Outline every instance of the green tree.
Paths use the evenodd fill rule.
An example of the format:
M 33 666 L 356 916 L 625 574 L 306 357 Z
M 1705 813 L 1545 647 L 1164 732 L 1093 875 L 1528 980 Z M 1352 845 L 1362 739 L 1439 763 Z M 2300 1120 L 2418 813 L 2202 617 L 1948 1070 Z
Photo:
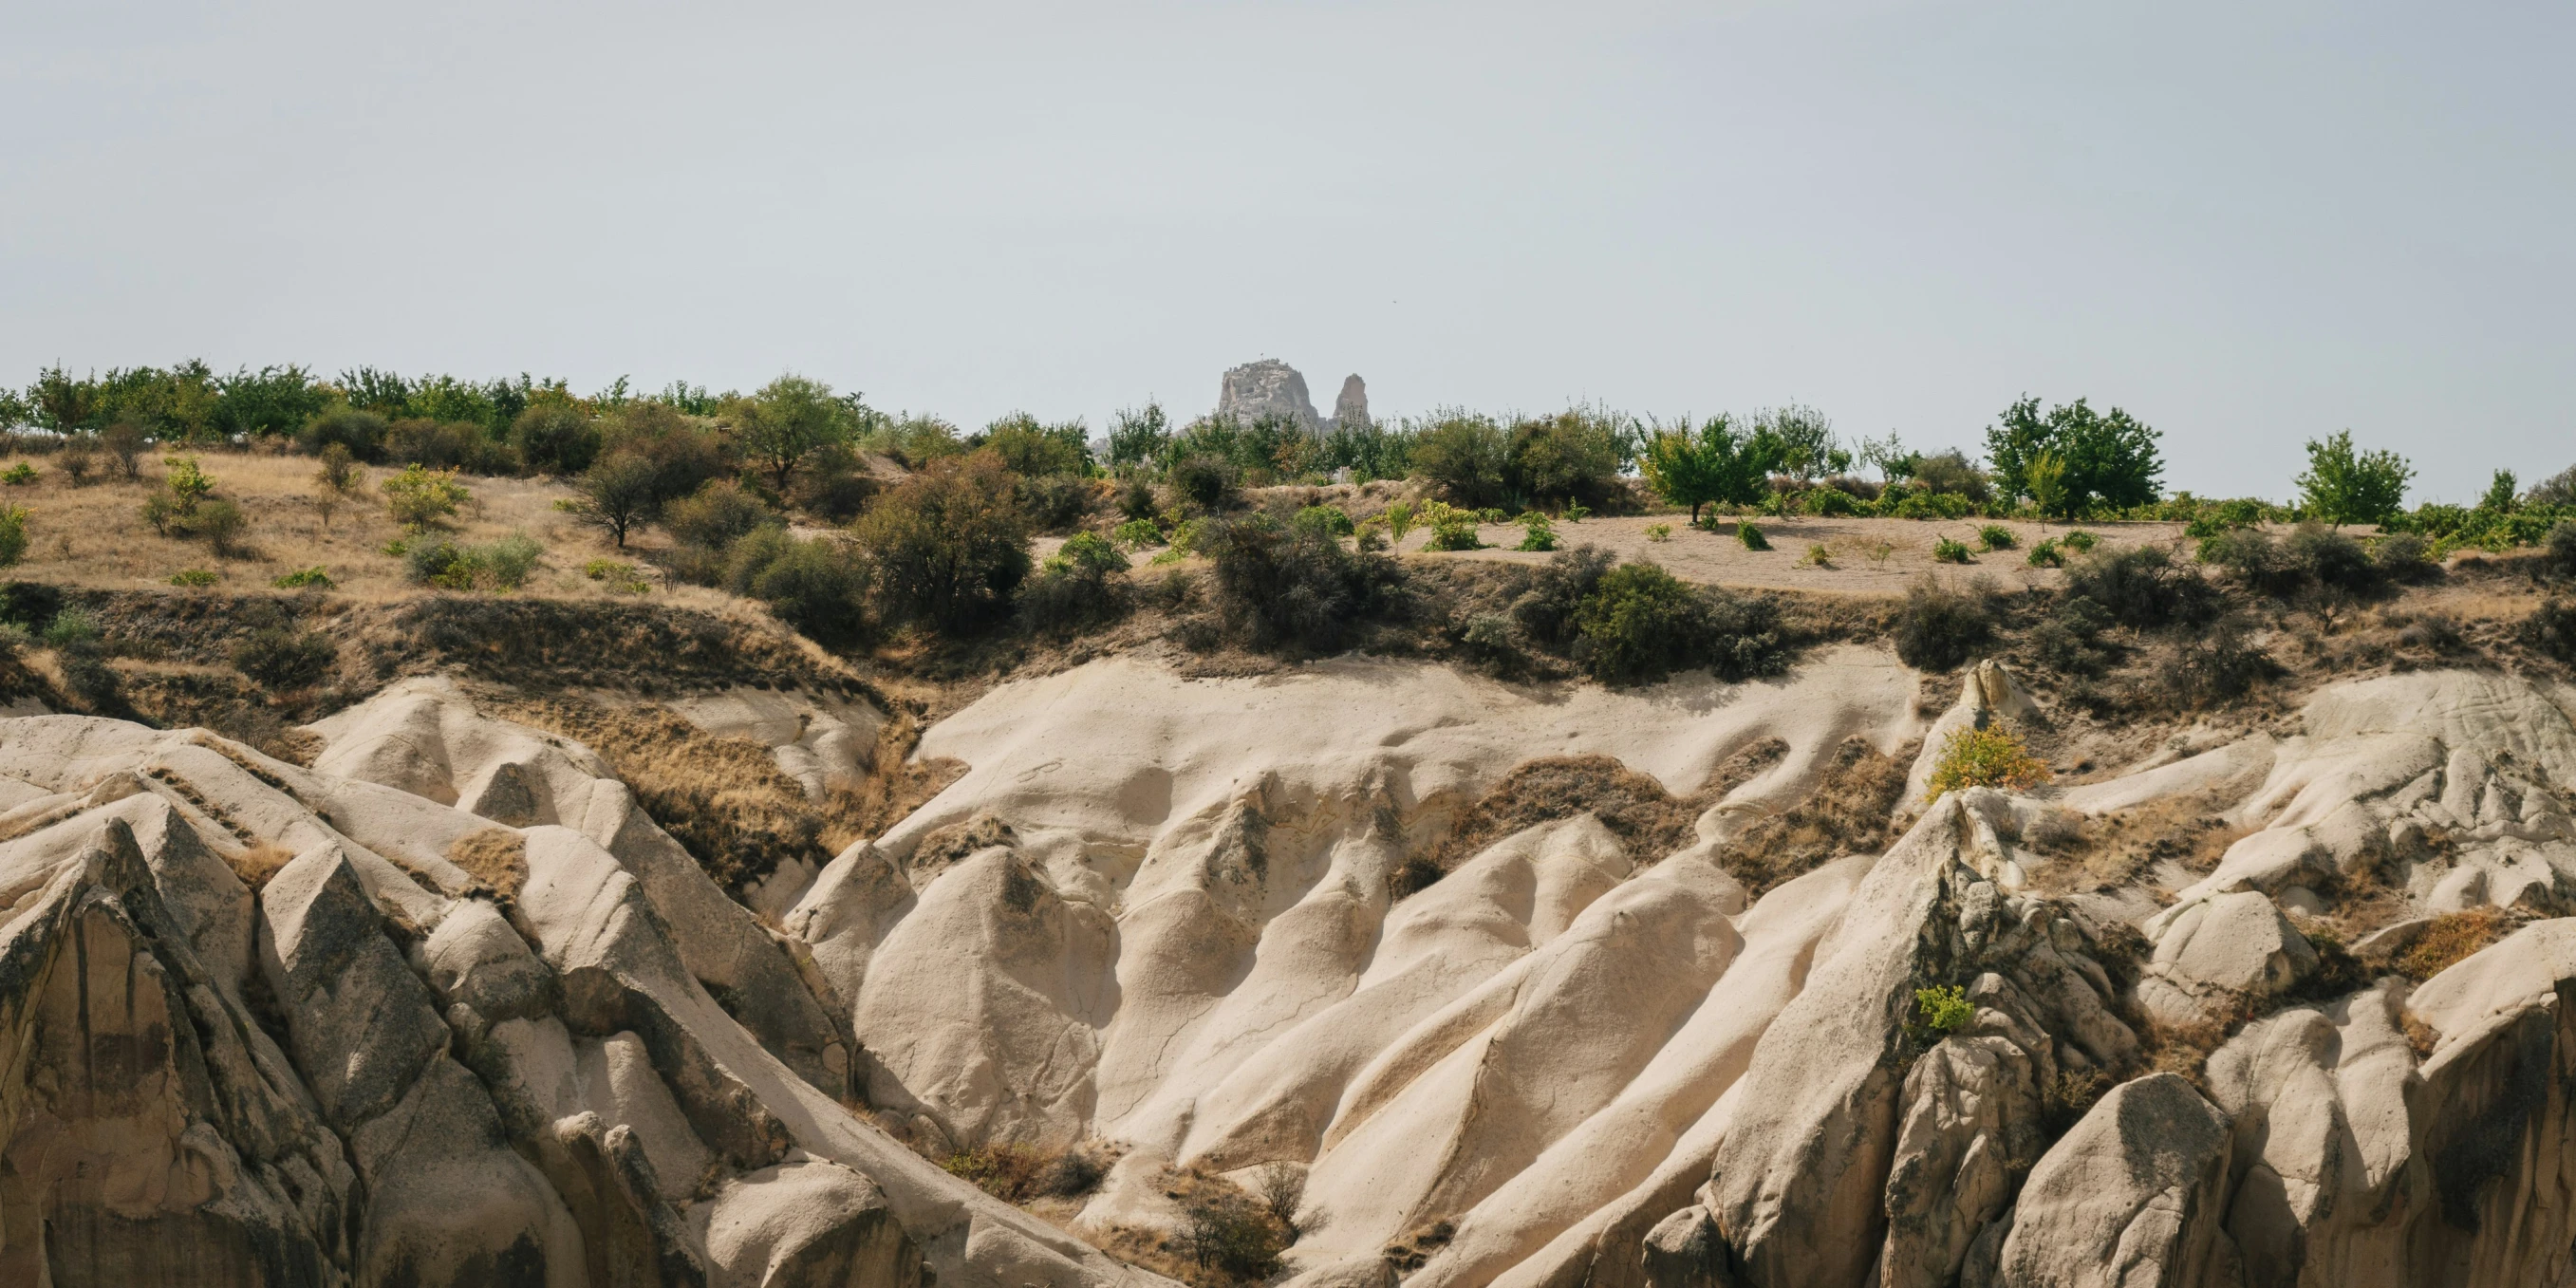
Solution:
M 556 503 L 580 522 L 608 533 L 617 547 L 624 548 L 631 529 L 647 520 L 656 511 L 659 501 L 660 472 L 654 461 L 636 453 L 616 452 L 593 463 L 576 481 L 576 495 Z
M 925 618 L 952 635 L 978 626 L 998 612 L 1030 570 L 1027 521 L 1017 498 L 1015 480 L 993 453 L 981 450 L 967 457 L 937 460 L 878 499 L 854 525 L 853 536 L 877 568 L 878 586 L 894 615 Z
M 1008 415 L 988 426 L 979 445 L 992 448 L 1007 467 L 1026 476 L 1083 475 L 1090 472 L 1092 459 L 1086 427 L 1079 420 L 1049 427 L 1025 412 Z
M 1776 443 L 1777 459 L 1773 468 L 1804 481 L 1849 464 L 1850 454 L 1842 450 L 1827 418 L 1814 408 L 1795 405 L 1756 413 L 1753 423 L 1755 435 Z
M 2478 509 L 2499 513 L 2512 511 L 2515 507 L 2518 488 L 2518 477 L 2510 470 L 2499 469 L 2493 472 L 2490 485 L 2479 502 Z
M 766 475 L 774 489 L 784 496 L 796 470 L 821 447 L 850 440 L 862 425 L 856 395 L 836 398 L 829 385 L 790 373 L 777 378 L 750 397 L 733 401 L 725 414 L 746 458 Z
M 2302 494 L 2304 507 L 2314 516 L 2338 527 L 2346 523 L 2381 524 L 2398 513 L 2414 469 L 2404 457 L 2390 450 L 2356 452 L 2347 429 L 2328 439 L 2308 441 L 2309 469 L 2295 480 Z
M 1514 499 L 1526 503 L 1599 502 L 1605 500 L 1621 466 L 1620 425 L 1617 417 L 1576 408 L 1542 420 L 1523 420 L 1511 428 L 1506 457 L 1507 492 L 1518 494 Z
M 1748 436 L 1737 432 L 1728 416 L 1720 415 L 1707 419 L 1696 432 L 1660 430 L 1650 439 L 1639 465 L 1650 486 L 1669 504 L 1691 506 L 1693 524 L 1698 523 L 1701 506 L 1711 503 L 1748 504 L 1759 500 L 1767 489 L 1769 474 L 1777 462 L 1778 438 L 1758 430 Z
M 2009 497 L 2031 497 L 2029 465 L 2041 452 L 2054 452 L 2064 464 L 2064 513 L 2078 515 L 2098 500 L 2114 507 L 2145 505 L 2157 499 L 2163 464 L 2159 450 L 2160 433 L 2116 407 L 2105 413 L 2095 412 L 2084 398 L 2041 412 L 2038 399 L 2027 396 L 2011 405 L 1986 435 L 1997 486 Z
M 1109 463 L 1113 469 L 1132 469 L 1146 466 L 1161 457 L 1172 436 L 1167 416 L 1158 402 L 1149 402 L 1142 410 L 1122 409 L 1114 415 L 1109 434 Z

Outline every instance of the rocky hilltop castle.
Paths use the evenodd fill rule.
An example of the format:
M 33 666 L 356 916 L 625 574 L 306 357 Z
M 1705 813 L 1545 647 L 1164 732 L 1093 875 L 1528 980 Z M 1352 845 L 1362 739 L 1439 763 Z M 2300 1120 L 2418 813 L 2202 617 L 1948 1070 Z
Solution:
M 1335 428 L 1364 428 L 1370 424 L 1364 381 L 1357 373 L 1347 377 L 1337 398 L 1333 416 L 1328 420 L 1318 416 L 1302 374 L 1281 360 L 1265 359 L 1231 368 L 1223 376 L 1216 413 L 1248 423 L 1270 417 L 1294 423 L 1310 433 L 1319 435 Z

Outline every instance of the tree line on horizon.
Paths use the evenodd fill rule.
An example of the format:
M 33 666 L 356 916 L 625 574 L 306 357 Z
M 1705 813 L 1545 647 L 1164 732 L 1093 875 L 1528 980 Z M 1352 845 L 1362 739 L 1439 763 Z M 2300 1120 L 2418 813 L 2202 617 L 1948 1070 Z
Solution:
M 2414 467 L 2397 452 L 2356 448 L 2348 431 L 2311 442 L 2292 503 L 2163 493 L 2160 433 L 2125 409 L 2017 398 L 1983 432 L 1982 452 L 1910 450 L 1894 435 L 1845 441 L 1824 414 L 1806 406 L 1666 421 L 1588 404 L 1546 416 L 1496 415 L 1449 406 L 1423 416 L 1311 434 L 1290 422 L 1207 416 L 1177 426 L 1159 404 L 1118 412 L 1099 439 L 1081 419 L 1050 424 L 1017 412 L 970 433 L 935 416 L 881 412 L 853 393 L 789 373 L 748 394 L 676 382 L 642 393 L 623 378 L 589 395 L 531 375 L 481 381 L 359 367 L 329 379 L 294 364 L 222 372 L 195 361 L 74 376 L 57 363 L 22 390 L 0 388 L 0 430 L 167 444 L 292 439 L 309 451 L 339 441 L 358 459 L 479 473 L 586 476 L 615 456 L 628 493 L 651 494 L 636 463 L 648 450 L 613 450 L 618 426 L 640 415 L 685 418 L 713 435 L 774 498 L 847 519 L 861 502 L 862 456 L 879 454 L 907 468 L 988 448 L 1024 477 L 1148 477 L 1200 491 L 1336 479 L 1423 478 L 1459 507 L 1552 512 L 1620 509 L 1637 479 L 1669 505 L 1736 516 L 2005 517 L 2243 523 L 2311 520 L 2417 532 L 2443 548 L 2530 545 L 2576 505 L 2576 466 L 2526 489 L 2501 469 L 2476 505 L 2403 504 Z

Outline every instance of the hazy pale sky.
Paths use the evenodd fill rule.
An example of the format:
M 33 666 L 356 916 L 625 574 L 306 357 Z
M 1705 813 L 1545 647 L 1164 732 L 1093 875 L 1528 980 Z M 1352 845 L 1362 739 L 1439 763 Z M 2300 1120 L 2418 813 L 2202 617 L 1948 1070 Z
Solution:
M 1539 411 L 1579 399 L 1664 416 L 1806 401 L 1851 435 L 1897 431 L 1915 446 L 1969 445 L 2016 395 L 2121 405 L 2165 432 L 2170 488 L 2285 495 L 2307 439 L 2342 429 L 2417 460 L 2417 496 L 2471 498 L 2498 465 L 2531 479 L 2575 462 L 2576 5 L 2555 3 L 1053 4 L 179 4 L 0 4 L 0 375 L 174 361 L 387 368 L 751 387 L 786 368 L 971 425 L 1012 409 L 1092 421 L 1153 396 L 1184 415 L 1208 409 L 1225 366 L 1269 355 L 1298 365 L 1326 407 L 1343 374 L 1362 372 L 1381 415 L 1451 404 Z

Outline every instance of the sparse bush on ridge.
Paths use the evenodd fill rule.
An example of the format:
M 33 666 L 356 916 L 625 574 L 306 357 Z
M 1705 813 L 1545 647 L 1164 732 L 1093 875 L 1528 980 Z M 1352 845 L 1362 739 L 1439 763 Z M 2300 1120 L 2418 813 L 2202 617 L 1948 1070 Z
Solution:
M 2067 571 L 2068 594 L 2086 596 L 2105 608 L 2118 623 L 2143 630 L 2204 623 L 2215 618 L 2222 604 L 2217 589 L 2188 568 L 2176 564 L 2161 546 L 2131 546 L 2103 549 L 2072 564 Z
M 924 620 L 951 634 L 977 629 L 1003 611 L 1030 568 L 1027 521 L 1014 493 L 1014 479 L 989 452 L 939 460 L 880 497 L 852 528 L 858 545 L 872 561 L 882 601 L 896 618 Z
M 1381 553 L 1350 550 L 1321 525 L 1282 525 L 1265 515 L 1253 514 L 1210 521 L 1197 543 L 1213 562 L 1217 605 L 1227 626 L 1256 648 L 1328 652 L 1344 647 L 1362 622 L 1399 608 L 1404 575 L 1394 561 Z
M 233 647 L 230 658 L 235 668 L 266 689 L 281 691 L 307 688 L 319 682 L 337 658 L 337 645 L 326 635 L 271 626 L 254 632 Z
M 1963 590 L 1947 586 L 1928 576 L 1911 587 L 1897 617 L 1893 633 L 1895 650 L 1904 664 L 1926 671 L 1949 671 L 1969 661 L 1992 640 L 1994 625 L 1990 589 L 1979 583 Z
M 1059 633 L 1097 624 L 1114 616 L 1121 610 L 1119 591 L 1109 578 L 1128 569 L 1131 564 L 1110 542 L 1090 533 L 1078 533 L 1045 560 L 1018 590 L 1018 605 L 1024 623 L 1033 630 Z

